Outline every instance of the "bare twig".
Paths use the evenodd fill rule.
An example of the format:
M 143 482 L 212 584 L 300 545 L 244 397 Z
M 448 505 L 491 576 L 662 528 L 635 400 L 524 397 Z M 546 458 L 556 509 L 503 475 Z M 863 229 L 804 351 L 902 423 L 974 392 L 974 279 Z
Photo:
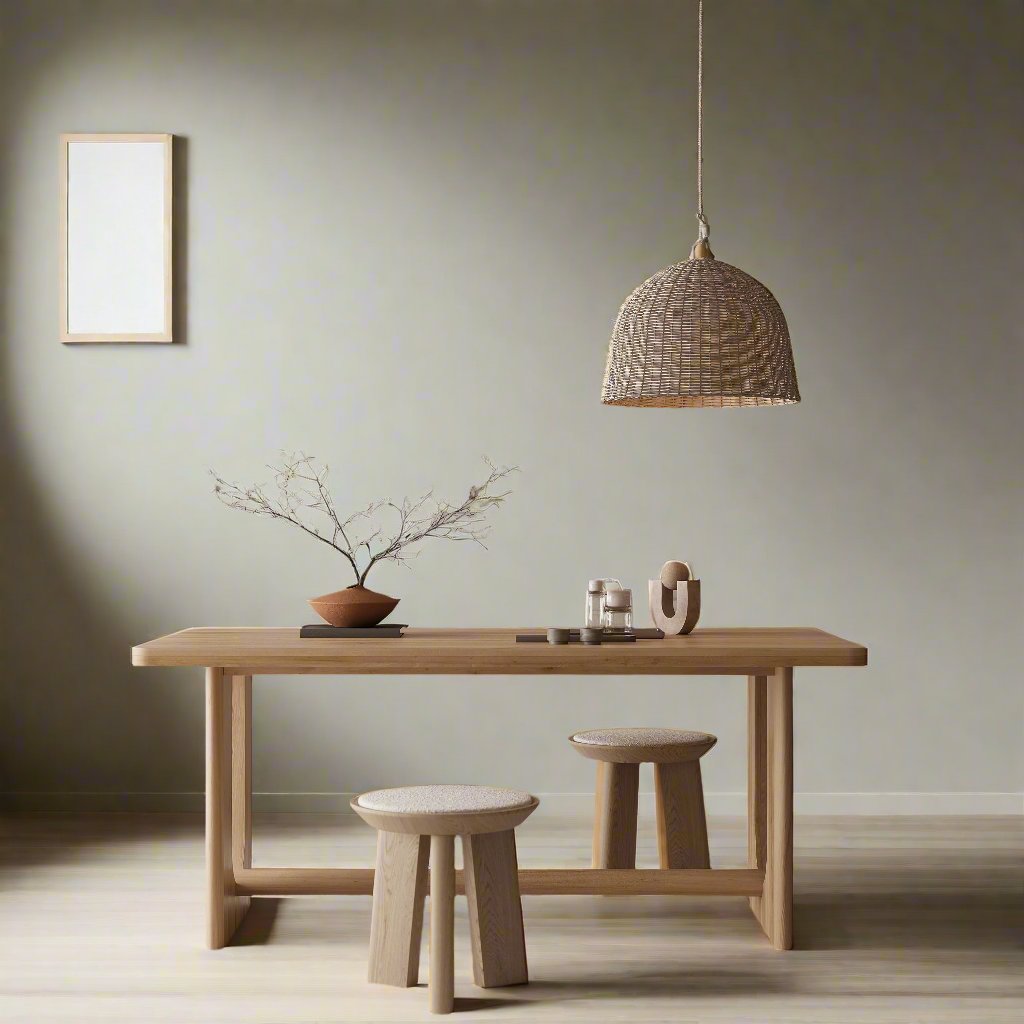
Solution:
M 246 488 L 224 480 L 212 470 L 215 496 L 227 507 L 289 523 L 339 552 L 350 565 L 358 585 L 362 587 L 375 564 L 389 559 L 403 565 L 419 552 L 410 550 L 428 538 L 473 542 L 483 546 L 490 529 L 485 520 L 488 512 L 501 505 L 511 491 L 496 492 L 494 487 L 517 471 L 517 467 L 500 467 L 485 458 L 489 472 L 485 480 L 470 488 L 465 498 L 457 504 L 435 500 L 432 489 L 415 499 L 407 497 L 396 503 L 390 500 L 376 501 L 343 519 L 339 516 L 328 486 L 328 466 L 303 453 L 281 452 L 281 465 L 267 467 L 272 471 L 276 493 L 271 497 L 260 483 Z M 329 535 L 307 521 L 307 510 L 326 518 Z M 386 510 L 394 514 L 397 522 L 389 531 L 376 517 Z M 356 532 L 360 521 L 368 523 L 369 533 Z

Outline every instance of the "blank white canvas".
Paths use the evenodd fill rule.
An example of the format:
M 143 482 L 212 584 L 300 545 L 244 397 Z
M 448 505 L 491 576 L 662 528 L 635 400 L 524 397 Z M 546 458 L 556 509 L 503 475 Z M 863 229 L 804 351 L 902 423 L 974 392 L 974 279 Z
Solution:
M 156 334 L 165 331 L 164 260 L 165 145 L 159 142 L 68 142 L 67 329 L 69 334 Z

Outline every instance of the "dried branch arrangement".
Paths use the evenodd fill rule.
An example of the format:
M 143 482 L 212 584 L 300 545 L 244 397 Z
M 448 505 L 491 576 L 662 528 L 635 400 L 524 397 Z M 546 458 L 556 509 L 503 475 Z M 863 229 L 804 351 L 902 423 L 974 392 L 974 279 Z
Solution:
M 499 467 L 485 457 L 489 473 L 483 481 L 470 487 L 466 497 L 454 504 L 435 499 L 432 490 L 416 498 L 405 497 L 399 503 L 387 499 L 375 501 L 342 520 L 328 487 L 329 466 L 306 454 L 281 452 L 281 464 L 268 466 L 273 474 L 273 486 L 258 483 L 247 487 L 225 481 L 212 469 L 215 496 L 227 507 L 289 523 L 342 554 L 351 567 L 358 586 L 364 586 L 371 569 L 379 562 L 388 560 L 404 564 L 418 553 L 414 548 L 428 538 L 474 542 L 483 546 L 490 529 L 485 520 L 488 512 L 502 504 L 511 491 L 498 489 L 518 467 Z

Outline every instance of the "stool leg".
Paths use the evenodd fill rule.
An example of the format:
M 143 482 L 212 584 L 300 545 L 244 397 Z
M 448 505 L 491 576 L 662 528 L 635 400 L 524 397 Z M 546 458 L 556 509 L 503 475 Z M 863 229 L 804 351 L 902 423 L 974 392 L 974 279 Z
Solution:
M 428 881 L 427 866 L 430 837 L 379 831 L 376 866 L 374 878 L 368 978 L 370 982 L 405 987 L 415 986 L 418 982 L 424 903 Z
M 497 987 L 528 983 L 528 973 L 514 830 L 463 836 L 464 883 L 468 902 L 475 985 L 484 988 Z
M 601 857 L 604 808 L 604 795 L 606 762 L 597 761 L 596 768 L 595 801 L 594 806 L 592 836 L 592 869 L 600 866 Z
M 599 811 L 595 823 L 595 861 L 593 866 L 597 868 L 634 868 L 636 859 L 639 764 L 600 762 L 598 772 Z
M 705 809 L 699 760 L 675 764 L 655 764 L 656 812 L 660 867 L 665 868 L 710 868 L 710 862 Z
M 451 1013 L 454 1007 L 454 899 L 455 893 L 454 836 L 431 836 L 430 855 L 430 975 L 429 980 L 430 1012 L 440 1014 Z

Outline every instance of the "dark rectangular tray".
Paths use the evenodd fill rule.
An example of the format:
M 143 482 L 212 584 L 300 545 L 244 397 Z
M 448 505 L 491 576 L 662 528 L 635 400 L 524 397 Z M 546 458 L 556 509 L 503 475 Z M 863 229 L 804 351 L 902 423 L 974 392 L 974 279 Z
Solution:
M 627 634 L 606 634 L 603 638 L 602 643 L 627 643 L 639 640 L 645 640 L 664 639 L 664 634 L 661 630 L 654 628 L 638 628 Z M 516 634 L 516 643 L 536 643 L 540 642 L 547 643 L 546 631 L 537 633 Z M 569 643 L 580 643 L 580 629 L 571 629 Z
M 388 623 L 367 627 L 337 627 L 326 624 L 313 624 L 301 626 L 299 638 L 399 638 L 403 635 L 402 631 L 407 628 L 407 624 L 400 624 Z

